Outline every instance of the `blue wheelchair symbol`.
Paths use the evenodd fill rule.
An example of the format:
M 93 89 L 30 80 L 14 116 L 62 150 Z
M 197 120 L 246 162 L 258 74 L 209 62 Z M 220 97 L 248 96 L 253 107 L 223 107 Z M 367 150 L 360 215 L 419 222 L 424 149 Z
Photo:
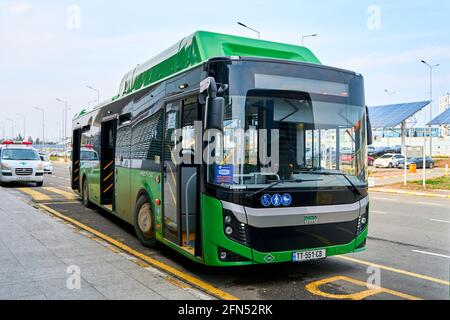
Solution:
M 277 207 L 281 205 L 282 201 L 282 199 L 280 195 L 279 194 L 275 194 L 272 198 L 271 202 L 273 206 Z
M 264 207 L 266 207 L 270 206 L 271 202 L 271 196 L 267 194 L 266 193 L 263 197 L 262 195 L 261 202 Z
M 282 202 L 284 206 L 290 206 L 292 202 L 292 198 L 290 194 L 286 194 L 282 196 Z

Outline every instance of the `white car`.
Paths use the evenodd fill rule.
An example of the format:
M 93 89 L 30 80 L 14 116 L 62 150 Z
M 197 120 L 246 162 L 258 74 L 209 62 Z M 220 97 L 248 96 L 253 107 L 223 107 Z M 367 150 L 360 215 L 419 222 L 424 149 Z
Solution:
M 403 160 L 404 156 L 397 154 L 386 154 L 381 157 L 375 160 L 373 165 L 377 168 L 394 168 L 398 166 L 400 160 Z
M 20 182 L 35 183 L 39 187 L 43 186 L 44 180 L 44 165 L 41 160 L 38 153 L 31 145 L 31 143 L 25 142 L 15 143 L 11 141 L 5 141 L 0 147 L 0 184 L 3 184 L 15 182 Z
M 49 161 L 48 157 L 44 155 L 40 155 L 40 158 L 44 165 L 44 170 L 45 174 L 53 174 L 53 166 L 51 162 Z

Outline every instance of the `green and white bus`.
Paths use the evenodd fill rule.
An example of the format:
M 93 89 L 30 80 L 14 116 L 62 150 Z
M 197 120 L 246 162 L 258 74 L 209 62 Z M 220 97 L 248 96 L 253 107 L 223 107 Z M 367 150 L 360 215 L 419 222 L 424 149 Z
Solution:
M 365 102 L 363 77 L 357 73 L 322 65 L 309 49 L 298 46 L 200 31 L 185 38 L 163 53 L 127 73 L 121 83 L 118 95 L 90 111 L 83 111 L 73 119 L 73 149 L 71 171 L 72 188 L 82 197 L 85 206 L 97 206 L 133 225 L 140 241 L 148 247 L 160 242 L 197 262 L 213 266 L 232 266 L 305 261 L 364 250 L 368 231 L 369 202 L 368 197 L 367 145 L 371 143 L 371 129 Z M 268 163 L 263 163 L 261 155 L 276 156 L 275 171 L 267 173 Z M 217 142 L 213 153 L 214 163 L 203 161 L 202 153 L 208 154 L 212 142 Z M 234 140 L 232 132 L 239 129 L 246 132 L 243 140 Z M 201 135 L 213 129 L 223 134 L 222 142 L 214 135 Z M 177 162 L 174 153 L 196 161 Z M 271 154 L 273 145 L 279 145 L 278 154 Z M 265 140 L 257 132 L 261 130 L 268 132 Z M 233 161 L 238 153 L 240 161 Z

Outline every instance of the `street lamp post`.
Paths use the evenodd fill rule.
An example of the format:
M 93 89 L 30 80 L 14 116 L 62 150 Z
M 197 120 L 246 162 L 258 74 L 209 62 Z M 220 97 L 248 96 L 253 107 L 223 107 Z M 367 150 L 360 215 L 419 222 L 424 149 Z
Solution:
M 24 141 L 28 140 L 26 138 L 26 116 L 24 114 L 18 113 L 16 114 L 23 119 L 23 139 Z
M 252 31 L 256 33 L 257 33 L 258 37 L 259 40 L 260 38 L 260 32 L 250 27 L 249 27 L 241 22 L 237 22 L 238 24 L 239 25 Z
M 6 135 L 5 124 L 2 122 L 0 123 L 2 127 L 2 140 L 5 140 L 6 139 Z
M 383 90 L 389 95 L 389 103 L 391 103 L 392 97 L 395 93 L 396 95 L 396 92 L 392 92 L 387 89 Z
M 311 38 L 316 37 L 319 35 L 317 34 L 312 34 L 308 35 L 305 35 L 301 37 L 301 42 L 303 48 L 304 45 L 304 39 L 307 38 Z
M 41 143 L 44 150 L 45 148 L 45 110 L 42 108 L 36 107 L 35 109 L 42 112 L 42 143 Z
M 15 137 L 14 136 L 14 129 L 15 123 L 13 119 L 7 118 L 6 120 L 11 122 L 11 138 L 13 141 Z
M 91 90 L 95 91 L 97 94 L 97 104 L 101 103 L 100 102 L 100 91 L 97 89 L 91 86 L 87 85 L 86 87 Z
M 424 60 L 420 61 L 427 66 L 429 68 L 430 72 L 430 123 L 433 119 L 433 69 L 440 66 L 440 64 L 431 65 Z M 430 124 L 429 128 L 430 132 L 430 156 L 432 157 L 433 154 L 432 149 L 432 127 Z
M 68 102 L 64 100 L 57 98 L 56 101 L 57 101 L 64 104 L 63 121 L 63 143 L 64 143 L 67 137 L 67 120 L 68 106 Z

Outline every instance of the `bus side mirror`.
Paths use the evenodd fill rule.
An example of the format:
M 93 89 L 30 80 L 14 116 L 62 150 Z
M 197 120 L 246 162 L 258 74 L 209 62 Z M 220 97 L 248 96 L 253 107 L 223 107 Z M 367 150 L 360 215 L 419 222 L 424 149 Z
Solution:
M 373 144 L 373 134 L 372 127 L 369 114 L 369 109 L 366 105 L 366 113 L 367 131 L 367 138 L 368 144 L 369 146 Z
M 205 130 L 212 129 L 223 130 L 224 115 L 225 105 L 225 99 L 222 97 L 217 97 L 217 87 L 215 79 L 213 77 L 209 77 L 202 81 L 200 85 L 200 95 L 206 91 L 207 91 L 208 95 L 206 99 L 205 125 Z

